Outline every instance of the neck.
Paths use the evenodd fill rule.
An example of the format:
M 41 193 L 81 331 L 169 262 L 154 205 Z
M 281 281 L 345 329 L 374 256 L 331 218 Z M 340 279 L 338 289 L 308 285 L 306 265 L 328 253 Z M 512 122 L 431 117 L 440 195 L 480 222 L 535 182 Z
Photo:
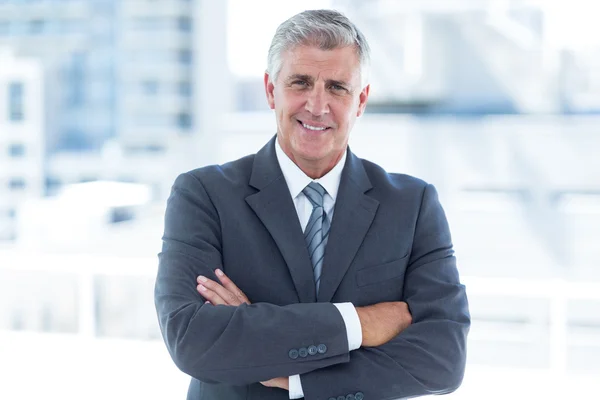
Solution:
M 293 162 L 308 176 L 313 179 L 318 179 L 322 177 L 331 171 L 337 164 L 343 156 L 343 152 L 336 157 L 332 159 L 328 160 L 306 160 L 301 158 L 297 158 L 292 155 L 288 155 Z

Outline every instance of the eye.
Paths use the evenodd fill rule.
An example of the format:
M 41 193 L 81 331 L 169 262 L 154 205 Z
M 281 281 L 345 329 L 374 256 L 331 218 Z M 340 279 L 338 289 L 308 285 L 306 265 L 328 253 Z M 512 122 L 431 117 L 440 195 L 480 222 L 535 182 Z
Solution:
M 346 91 L 346 88 L 340 85 L 334 84 L 329 87 L 332 89 L 332 90 L 337 92 Z
M 302 80 L 295 80 L 291 82 L 292 87 L 293 86 L 302 87 L 302 88 L 307 86 L 309 84 L 306 81 Z

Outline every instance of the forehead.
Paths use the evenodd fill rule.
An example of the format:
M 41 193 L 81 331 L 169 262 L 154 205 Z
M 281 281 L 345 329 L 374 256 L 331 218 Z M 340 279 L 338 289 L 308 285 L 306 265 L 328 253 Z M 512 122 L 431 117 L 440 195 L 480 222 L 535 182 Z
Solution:
M 298 74 L 307 75 L 311 76 L 316 79 L 333 79 L 351 82 L 355 79 L 360 79 L 360 64 L 358 55 L 355 48 L 351 46 L 343 47 L 330 50 L 322 50 L 313 46 L 298 46 L 293 49 L 287 51 L 282 54 L 282 64 L 280 73 L 280 77 L 284 79 L 290 76 Z

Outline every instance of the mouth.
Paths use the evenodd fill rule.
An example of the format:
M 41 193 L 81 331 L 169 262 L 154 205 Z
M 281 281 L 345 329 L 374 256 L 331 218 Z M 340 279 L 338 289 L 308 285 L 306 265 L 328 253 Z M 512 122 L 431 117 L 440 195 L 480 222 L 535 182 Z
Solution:
M 328 126 L 320 123 L 309 122 L 305 122 L 298 120 L 297 119 L 298 124 L 306 131 L 310 132 L 311 133 L 318 133 L 325 132 L 331 129 L 332 128 Z

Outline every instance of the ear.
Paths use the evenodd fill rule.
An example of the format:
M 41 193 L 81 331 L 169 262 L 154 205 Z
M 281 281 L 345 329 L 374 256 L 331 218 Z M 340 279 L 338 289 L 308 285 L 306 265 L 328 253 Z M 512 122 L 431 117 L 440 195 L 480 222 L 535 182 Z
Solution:
M 274 85 L 271 81 L 268 72 L 265 72 L 264 77 L 264 83 L 266 96 L 270 109 L 275 109 L 274 90 Z
M 359 117 L 364 113 L 366 106 L 369 94 L 370 89 L 370 85 L 366 85 L 361 92 L 359 96 L 359 104 L 357 112 L 357 117 Z

